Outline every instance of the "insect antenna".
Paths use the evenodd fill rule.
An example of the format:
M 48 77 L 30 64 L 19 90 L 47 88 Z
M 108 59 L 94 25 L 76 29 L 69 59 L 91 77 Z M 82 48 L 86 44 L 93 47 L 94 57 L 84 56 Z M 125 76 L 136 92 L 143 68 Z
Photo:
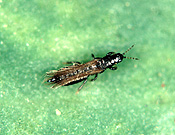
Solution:
M 130 57 L 123 57 L 127 59 L 140 60 L 138 58 Z
M 135 44 L 133 44 L 129 49 L 125 51 L 122 55 L 124 55 L 134 47 Z M 136 60 L 140 60 L 138 58 L 128 57 L 123 56 L 125 57 L 124 58 Z
M 133 48 L 135 44 L 133 44 L 130 48 L 123 53 L 123 55 L 124 55 Z

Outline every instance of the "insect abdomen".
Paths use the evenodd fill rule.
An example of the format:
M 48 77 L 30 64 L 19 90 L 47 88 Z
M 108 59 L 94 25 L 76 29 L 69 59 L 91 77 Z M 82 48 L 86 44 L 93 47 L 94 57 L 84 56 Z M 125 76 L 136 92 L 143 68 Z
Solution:
M 72 82 L 74 82 L 85 79 L 86 78 L 90 75 L 93 75 L 99 73 L 103 71 L 104 70 L 100 68 L 97 63 L 98 61 L 96 60 L 95 60 L 88 62 L 88 63 L 76 65 L 70 66 L 69 67 L 60 69 L 60 70 L 47 73 L 48 76 L 51 76 L 45 81 L 52 83 L 50 84 L 55 84 L 51 87 L 53 88 L 59 86 L 63 86 L 68 84 Z

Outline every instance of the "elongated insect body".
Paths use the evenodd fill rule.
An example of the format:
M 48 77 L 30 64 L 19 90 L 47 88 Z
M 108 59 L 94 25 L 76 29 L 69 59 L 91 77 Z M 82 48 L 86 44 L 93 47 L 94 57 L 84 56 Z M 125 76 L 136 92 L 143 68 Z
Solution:
M 78 93 L 87 81 L 87 78 L 92 75 L 95 75 L 94 79 L 90 80 L 94 82 L 97 78 L 98 74 L 103 72 L 108 68 L 112 70 L 116 70 L 117 68 L 115 65 L 118 63 L 122 62 L 124 58 L 138 60 L 138 58 L 135 58 L 123 56 L 135 45 L 132 45 L 129 49 L 122 54 L 120 53 L 110 52 L 106 54 L 107 55 L 101 58 L 95 58 L 93 54 L 92 53 L 93 60 L 86 63 L 82 64 L 79 62 L 66 62 L 66 64 L 73 64 L 73 65 L 62 68 L 58 70 L 53 70 L 49 72 L 46 73 L 47 77 L 44 81 L 49 83 L 53 85 L 51 88 L 73 84 L 84 80 L 83 84 L 80 86 L 76 93 Z

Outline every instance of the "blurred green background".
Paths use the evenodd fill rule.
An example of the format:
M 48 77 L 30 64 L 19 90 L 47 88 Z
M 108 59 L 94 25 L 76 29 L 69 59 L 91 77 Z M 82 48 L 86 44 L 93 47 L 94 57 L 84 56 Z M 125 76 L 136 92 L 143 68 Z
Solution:
M 43 1 L 37 0 L 0 0 L 0 134 L 105 134 L 138 134 L 142 135 L 153 134 L 175 134 L 175 43 L 175 1 L 171 0 L 122 0 L 118 1 L 114 0 L 64 0 L 66 1 L 56 0 Z M 107 70 L 102 74 L 100 74 L 95 82 L 88 81 L 79 94 L 75 95 L 76 90 L 82 83 L 69 86 L 61 87 L 57 89 L 51 89 L 42 83 L 46 72 L 50 70 L 58 69 L 65 66 L 62 62 L 71 61 L 75 61 L 86 62 L 92 60 L 91 53 L 98 57 L 104 57 L 108 51 L 123 52 L 129 48 L 133 43 L 136 46 L 126 55 L 132 57 L 139 57 L 139 61 L 125 59 L 122 63 L 118 64 L 118 71 Z

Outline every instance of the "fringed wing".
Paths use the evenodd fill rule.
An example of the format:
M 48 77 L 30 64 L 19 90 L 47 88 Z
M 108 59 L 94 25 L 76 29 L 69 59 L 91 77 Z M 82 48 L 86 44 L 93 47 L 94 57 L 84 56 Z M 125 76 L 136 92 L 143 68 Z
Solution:
M 74 78 L 73 75 L 73 71 L 79 67 L 77 65 L 73 65 L 68 67 L 67 67 L 59 69 L 60 70 L 52 70 L 48 72 L 46 72 L 46 74 L 47 78 L 43 81 L 45 82 L 49 82 L 49 84 L 55 84 L 50 88 L 54 88 L 59 86 L 63 86 L 69 83 L 70 83 L 70 79 L 73 78 Z
M 80 81 L 86 78 L 90 75 L 93 75 L 104 71 L 104 69 L 102 69 L 99 67 L 98 66 L 98 62 L 97 64 L 98 59 L 94 59 L 93 61 L 88 62 L 84 64 L 79 64 L 66 67 L 62 68 L 59 70 L 53 70 L 49 72 L 46 73 L 47 77 L 44 81 L 54 85 L 50 88 L 53 88 L 66 85 L 71 83 L 74 82 Z

